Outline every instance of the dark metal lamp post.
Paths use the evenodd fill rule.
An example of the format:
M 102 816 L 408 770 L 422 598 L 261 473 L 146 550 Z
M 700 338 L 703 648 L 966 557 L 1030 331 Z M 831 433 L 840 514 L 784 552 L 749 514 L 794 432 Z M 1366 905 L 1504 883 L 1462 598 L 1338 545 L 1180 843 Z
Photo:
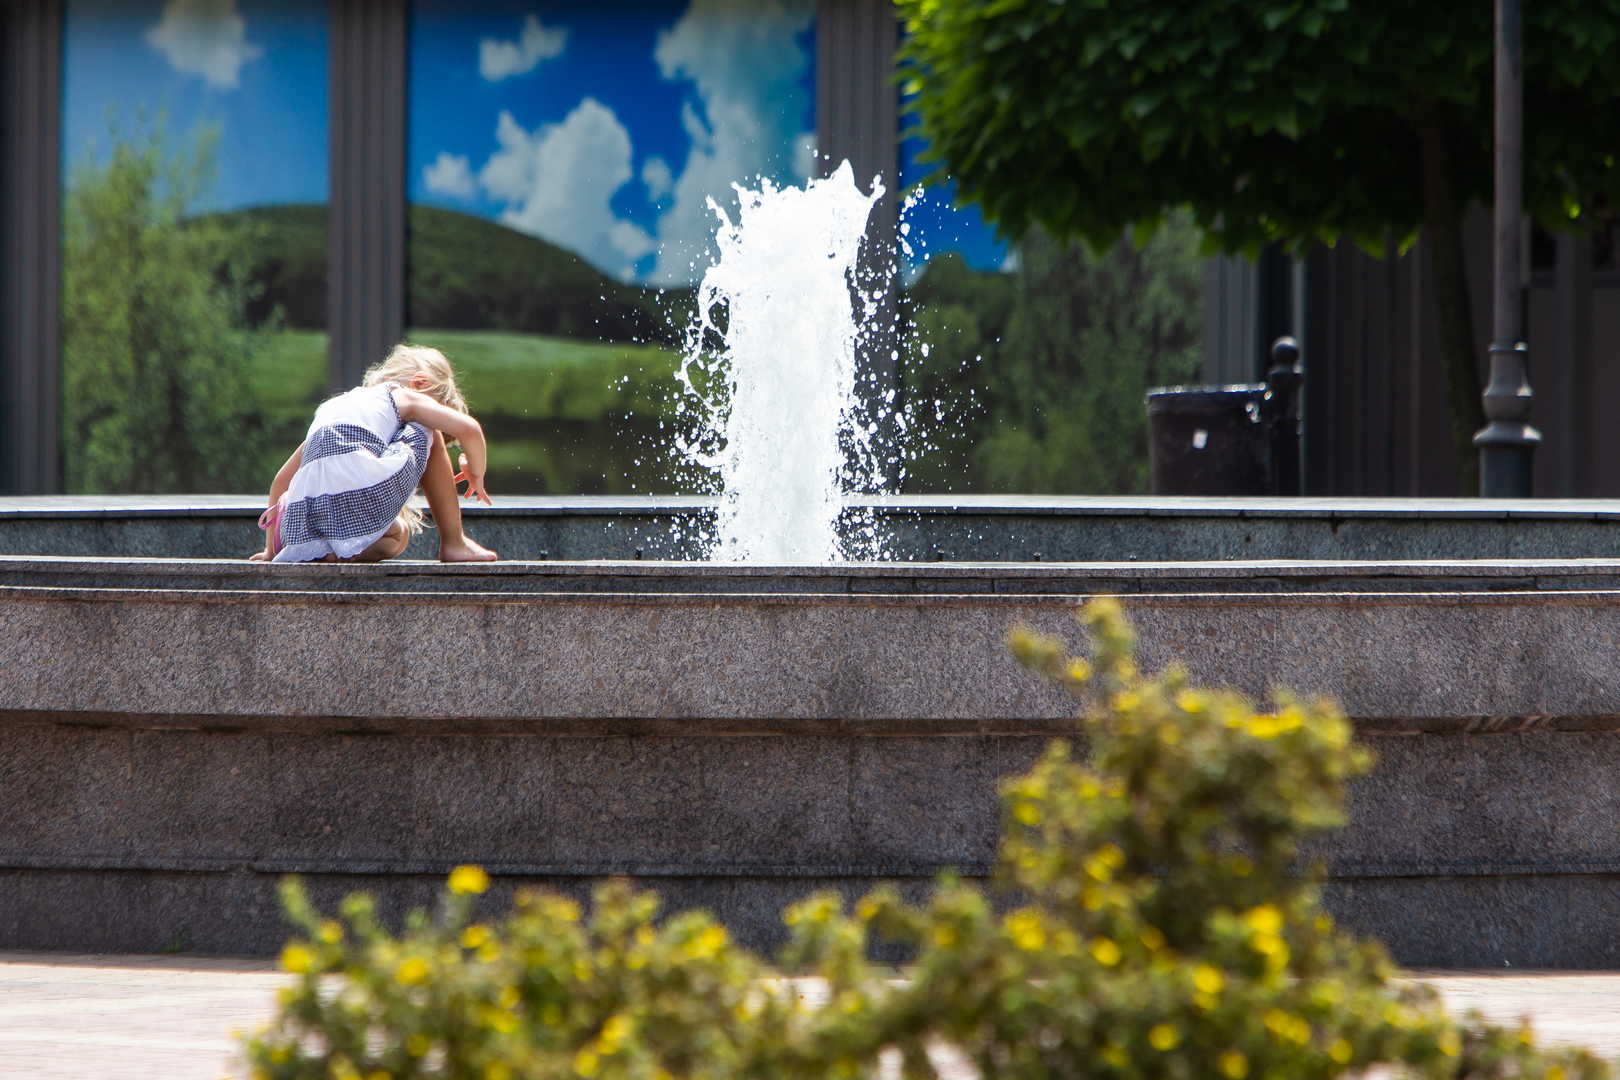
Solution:
M 1481 496 L 1525 498 L 1531 496 L 1533 453 L 1542 436 L 1528 421 L 1532 398 L 1522 326 L 1521 264 L 1522 252 L 1522 46 L 1520 0 L 1496 0 L 1495 105 L 1494 307 L 1489 382 L 1482 396 L 1487 425 L 1473 437 L 1479 454 Z

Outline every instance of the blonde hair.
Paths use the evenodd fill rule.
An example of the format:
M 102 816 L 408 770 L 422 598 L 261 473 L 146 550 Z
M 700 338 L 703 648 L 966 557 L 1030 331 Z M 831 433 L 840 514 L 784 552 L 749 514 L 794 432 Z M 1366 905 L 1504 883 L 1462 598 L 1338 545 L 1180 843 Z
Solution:
M 396 345 L 384 360 L 368 369 L 363 376 L 362 385 L 368 387 L 395 383 L 424 393 L 447 407 L 463 413 L 468 413 L 468 407 L 456 384 L 454 372 L 448 359 L 439 349 L 402 343 Z M 407 503 L 396 519 L 406 532 L 407 541 L 424 529 L 424 517 L 420 509 Z M 425 385 L 410 385 L 419 377 L 425 381 Z
M 374 386 L 392 382 L 408 387 L 415 378 L 420 377 L 426 380 L 427 385 L 413 388 L 425 393 L 447 407 L 463 413 L 468 413 L 467 405 L 456 384 L 453 369 L 442 352 L 434 348 L 400 343 L 395 346 L 384 360 L 367 370 L 363 377 L 362 386 Z

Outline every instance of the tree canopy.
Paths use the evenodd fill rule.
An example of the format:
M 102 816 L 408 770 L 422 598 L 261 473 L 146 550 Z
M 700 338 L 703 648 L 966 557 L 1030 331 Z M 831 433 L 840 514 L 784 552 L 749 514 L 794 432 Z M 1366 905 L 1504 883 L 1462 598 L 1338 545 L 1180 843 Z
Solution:
M 1435 296 L 1460 466 L 1471 466 L 1471 434 L 1483 422 L 1460 234 L 1462 212 L 1492 195 L 1494 28 L 1491 6 L 1478 0 L 1401 4 L 1343 0 L 1181 0 L 1175 4 L 1109 0 L 896 0 L 907 29 L 901 67 L 918 132 L 930 143 L 929 161 L 956 180 L 962 201 L 977 203 L 987 219 L 1014 237 L 1038 226 L 1103 248 L 1130 227 L 1153 229 L 1170 208 L 1186 207 L 1214 247 L 1253 254 L 1271 242 L 1296 250 L 1348 238 L 1374 254 L 1407 249 L 1424 231 L 1436 270 Z M 1620 49 L 1620 0 L 1540 0 L 1524 6 L 1524 173 L 1527 211 L 1545 225 L 1569 227 L 1608 217 L 1620 206 Z
M 1167 207 L 1187 205 L 1204 231 L 1227 249 L 1252 251 L 1272 241 L 1294 246 L 1348 237 L 1381 252 L 1390 233 L 1410 241 L 1425 218 L 1421 141 L 1431 129 L 1442 133 L 1459 206 L 1491 195 L 1493 28 L 1490 6 L 1477 0 L 1400 4 L 1321 0 L 1186 0 L 1173 4 L 1094 0 L 898 0 L 909 33 L 902 53 L 917 122 L 940 168 L 955 177 L 963 198 L 980 204 L 987 218 L 1017 236 L 1034 224 L 1105 246 L 1127 226 L 1156 221 Z M 1527 208 L 1545 223 L 1612 209 L 1620 192 L 1620 111 L 1608 108 L 1620 95 L 1620 0 L 1550 0 L 1525 7 Z

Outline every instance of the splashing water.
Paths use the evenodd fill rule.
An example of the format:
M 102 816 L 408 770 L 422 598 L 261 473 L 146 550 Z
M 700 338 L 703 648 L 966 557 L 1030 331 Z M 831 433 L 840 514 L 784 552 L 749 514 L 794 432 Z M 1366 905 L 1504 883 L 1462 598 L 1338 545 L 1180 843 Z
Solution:
M 735 223 L 710 199 L 720 223 L 716 238 L 720 256 L 703 277 L 679 375 L 701 419 L 700 431 L 678 447 L 689 461 L 719 475 L 721 492 L 716 541 L 709 555 L 719 561 L 780 565 L 817 564 L 844 558 L 838 527 L 845 486 L 861 479 L 849 477 L 849 462 L 876 461 L 871 445 L 877 425 L 860 421 L 856 389 L 856 345 L 860 331 L 852 297 L 857 259 L 871 209 L 884 191 L 874 178 L 871 195 L 860 193 L 847 160 L 828 178 L 811 181 L 805 188 L 777 187 L 765 180 L 757 192 L 737 186 L 741 206 Z

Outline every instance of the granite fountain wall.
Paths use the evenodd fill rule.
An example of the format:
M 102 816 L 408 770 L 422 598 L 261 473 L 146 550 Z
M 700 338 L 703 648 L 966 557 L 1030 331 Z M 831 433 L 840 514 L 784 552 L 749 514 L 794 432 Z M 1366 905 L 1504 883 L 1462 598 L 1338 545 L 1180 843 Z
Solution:
M 1072 610 L 1087 595 L 1123 593 L 1151 665 L 1178 658 L 1200 679 L 1260 693 L 1278 683 L 1339 698 L 1380 760 L 1353 794 L 1353 825 L 1328 848 L 1334 909 L 1415 965 L 1613 967 L 1620 959 L 1620 563 L 1597 558 L 1055 563 L 942 562 L 815 568 L 739 568 L 644 561 L 271 567 L 224 560 L 21 554 L 0 557 L 0 948 L 268 953 L 284 938 L 273 890 L 282 873 L 301 873 L 324 902 L 365 887 L 395 910 L 427 900 L 451 865 L 475 860 L 494 872 L 500 897 L 522 883 L 582 892 L 605 875 L 627 874 L 663 893 L 671 907 L 708 906 L 755 944 L 771 944 L 781 906 L 817 886 L 855 894 L 881 879 L 920 889 L 944 866 L 982 874 L 994 848 L 996 783 L 1069 729 L 1072 704 L 1009 661 L 1000 642 L 1015 621 L 1073 635 Z M 1589 508 L 1561 525 L 1604 534 L 1609 521 Z M 1170 534 L 1200 527 L 1192 513 L 1165 525 Z M 229 543 L 252 542 L 239 520 Z

